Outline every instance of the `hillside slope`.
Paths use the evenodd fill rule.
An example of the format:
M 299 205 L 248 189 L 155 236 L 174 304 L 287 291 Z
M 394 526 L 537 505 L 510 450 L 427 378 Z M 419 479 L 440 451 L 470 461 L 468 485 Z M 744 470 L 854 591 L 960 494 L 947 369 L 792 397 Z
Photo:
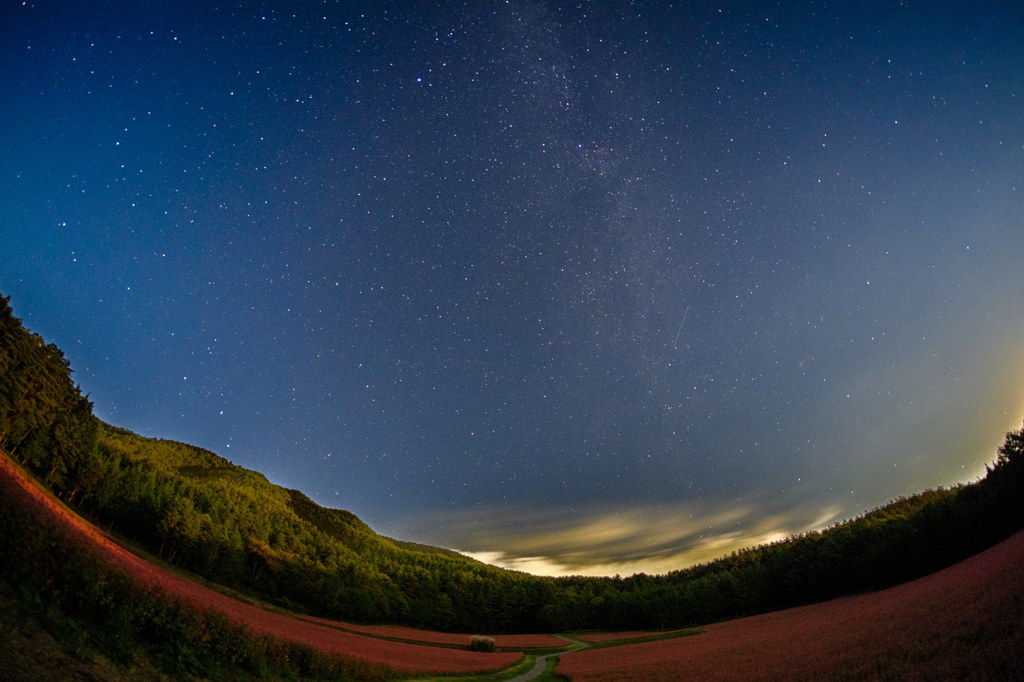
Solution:
M 182 601 L 198 612 L 213 611 L 259 635 L 269 635 L 279 639 L 299 642 L 324 653 L 338 655 L 405 673 L 433 673 L 460 674 L 493 670 L 515 664 L 523 654 L 509 653 L 488 654 L 461 649 L 425 646 L 364 636 L 347 630 L 344 623 L 317 622 L 259 608 L 217 592 L 158 567 L 123 549 L 90 524 L 45 494 L 4 455 L 0 455 L 0 495 L 20 512 L 23 521 L 59 531 L 64 544 L 72 551 L 79 549 L 96 555 L 103 562 L 113 566 L 137 584 Z

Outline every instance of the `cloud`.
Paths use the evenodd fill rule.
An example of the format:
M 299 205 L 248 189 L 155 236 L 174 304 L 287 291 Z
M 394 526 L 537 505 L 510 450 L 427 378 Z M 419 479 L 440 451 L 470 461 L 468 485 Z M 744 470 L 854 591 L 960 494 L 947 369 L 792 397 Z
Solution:
M 664 505 L 646 509 L 593 510 L 592 514 L 576 513 L 572 519 L 548 520 L 543 513 L 515 514 L 508 510 L 448 515 L 443 521 L 446 536 L 458 538 L 463 553 L 490 564 L 540 575 L 628 575 L 639 572 L 664 573 L 711 560 L 741 548 L 773 542 L 810 529 L 823 527 L 836 520 L 842 510 L 836 506 L 805 508 L 767 516 L 758 514 L 751 505 L 725 506 L 711 513 L 700 513 L 698 509 Z M 517 528 L 508 527 L 513 519 Z

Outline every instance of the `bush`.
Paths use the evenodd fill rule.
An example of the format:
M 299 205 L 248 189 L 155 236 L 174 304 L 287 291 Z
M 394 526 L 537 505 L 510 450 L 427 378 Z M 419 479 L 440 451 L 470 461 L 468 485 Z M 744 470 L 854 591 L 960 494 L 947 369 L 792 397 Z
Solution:
M 495 651 L 495 640 L 491 637 L 476 635 L 470 637 L 470 650 L 490 653 Z

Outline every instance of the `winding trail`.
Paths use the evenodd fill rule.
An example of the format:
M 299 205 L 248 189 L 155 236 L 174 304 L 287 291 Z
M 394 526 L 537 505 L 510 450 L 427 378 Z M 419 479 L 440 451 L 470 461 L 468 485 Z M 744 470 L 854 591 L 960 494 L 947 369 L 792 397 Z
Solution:
M 545 670 L 547 665 L 547 659 L 552 656 L 557 656 L 561 654 L 584 650 L 592 645 L 589 643 L 563 636 L 556 636 L 571 643 L 572 647 L 560 652 L 537 657 L 534 667 L 529 671 L 505 682 L 527 682 L 536 678 L 542 674 Z

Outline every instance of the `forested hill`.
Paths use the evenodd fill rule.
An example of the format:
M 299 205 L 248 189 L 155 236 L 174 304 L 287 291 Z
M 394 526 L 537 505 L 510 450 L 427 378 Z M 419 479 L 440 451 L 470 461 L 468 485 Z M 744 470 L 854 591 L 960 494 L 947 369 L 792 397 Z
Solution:
M 452 552 L 396 542 L 377 534 L 350 512 L 320 507 L 301 492 L 273 485 L 263 476 L 235 465 L 207 451 L 184 444 L 146 438 L 99 423 L 97 451 L 106 473 L 82 500 L 82 509 L 121 533 L 148 546 L 162 558 L 224 584 L 294 608 L 361 622 L 393 621 L 442 628 L 478 628 L 483 624 L 471 615 L 483 601 L 496 601 L 508 609 L 510 604 L 481 593 L 500 589 L 526 604 L 537 604 L 537 596 L 528 591 L 539 586 L 538 580 L 524 574 L 504 571 Z
M 826 530 L 739 552 L 714 562 L 659 576 L 636 575 L 629 578 L 546 578 L 498 569 L 453 552 L 380 537 L 350 512 L 322 508 L 300 492 L 273 485 L 261 474 L 239 467 L 209 451 L 178 442 L 145 438 L 99 421 L 71 379 L 71 369 L 60 350 L 22 327 L 5 298 L 0 296 L 0 450 L 31 470 L 60 497 L 94 520 L 139 543 L 163 559 L 231 587 L 289 607 L 342 620 L 404 624 L 443 630 L 502 632 L 554 632 L 593 628 L 622 629 L 684 626 L 822 600 L 848 593 L 884 587 L 938 570 L 998 542 L 1024 526 L 1024 430 L 1009 434 L 986 478 L 978 483 L 920 493 Z

